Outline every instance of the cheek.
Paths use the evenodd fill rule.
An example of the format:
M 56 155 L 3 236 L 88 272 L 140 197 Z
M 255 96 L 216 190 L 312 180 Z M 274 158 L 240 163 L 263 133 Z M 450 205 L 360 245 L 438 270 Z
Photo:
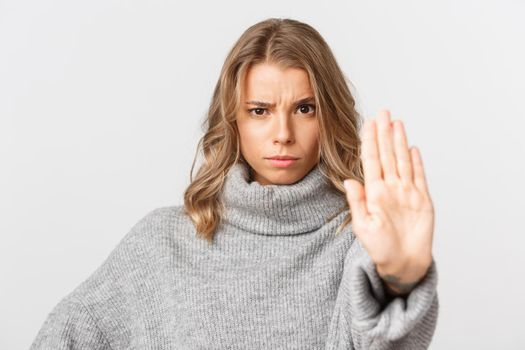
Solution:
M 319 137 L 317 133 L 313 132 L 306 137 L 303 144 L 304 146 L 305 152 L 308 156 L 307 157 L 311 160 L 317 159 L 319 151 L 320 144 L 319 143 Z
M 306 130 L 304 130 L 304 143 L 306 147 L 310 150 L 314 150 L 318 148 L 319 142 L 319 136 L 318 129 L 317 127 L 313 127 Z
M 248 124 L 238 125 L 239 134 L 241 150 L 245 153 L 254 154 L 258 153 L 261 147 L 260 146 L 263 142 L 263 136 L 261 132 L 260 127 L 258 128 Z
M 312 156 L 316 154 L 318 150 L 319 144 L 319 143 L 316 138 L 315 141 L 313 139 L 309 144 L 309 153 L 313 155 Z

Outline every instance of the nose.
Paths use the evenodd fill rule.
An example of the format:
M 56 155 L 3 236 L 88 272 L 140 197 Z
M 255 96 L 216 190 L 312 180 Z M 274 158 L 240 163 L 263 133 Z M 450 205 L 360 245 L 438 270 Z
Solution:
M 277 130 L 275 134 L 274 144 L 282 143 L 280 144 L 293 144 L 294 140 L 293 124 L 285 113 L 281 113 L 275 118 L 277 126 L 276 125 Z

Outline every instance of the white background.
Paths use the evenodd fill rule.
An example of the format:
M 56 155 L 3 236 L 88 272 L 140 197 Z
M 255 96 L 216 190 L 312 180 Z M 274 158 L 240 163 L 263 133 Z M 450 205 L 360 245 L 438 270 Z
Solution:
M 525 111 L 524 88 L 525 70 L 525 1 L 342 1 L 338 3 L 297 1 L 232 2 L 116 1 L 44 1 L 0 0 L 0 349 L 27 349 L 54 305 L 98 267 L 129 229 L 152 208 L 182 204 L 182 192 L 189 183 L 189 172 L 211 95 L 228 50 L 248 26 L 269 17 L 290 17 L 314 26 L 330 45 L 338 61 L 355 88 L 359 111 L 368 119 L 382 107 L 391 109 L 393 119 L 404 120 L 410 144 L 420 146 L 436 213 L 434 252 L 439 275 L 440 314 L 431 349 L 524 349 L 525 261 L 524 247 Z

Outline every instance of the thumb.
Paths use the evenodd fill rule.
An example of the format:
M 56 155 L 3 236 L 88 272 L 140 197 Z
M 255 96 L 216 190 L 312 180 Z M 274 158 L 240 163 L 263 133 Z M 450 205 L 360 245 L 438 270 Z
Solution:
M 356 180 L 352 179 L 344 179 L 344 185 L 346 192 L 346 196 L 349 203 L 352 216 L 352 220 L 354 224 L 354 227 L 359 226 L 364 223 L 368 213 L 366 205 L 366 200 L 364 188 L 362 184 Z

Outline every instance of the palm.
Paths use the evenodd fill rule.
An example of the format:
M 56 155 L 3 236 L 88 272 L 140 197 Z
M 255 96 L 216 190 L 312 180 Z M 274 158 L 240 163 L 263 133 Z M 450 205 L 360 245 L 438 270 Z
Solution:
M 413 187 L 404 189 L 398 184 L 387 184 L 383 182 L 376 182 L 366 185 L 365 189 L 367 201 L 368 214 L 362 226 L 356 227 L 360 240 L 369 253 L 373 261 L 378 264 L 382 264 L 397 260 L 401 257 L 401 251 L 406 255 L 415 257 L 422 252 L 428 252 L 431 237 L 427 233 L 432 231 L 433 221 L 433 211 L 429 202 Z
M 402 123 L 397 121 L 392 125 L 388 111 L 383 111 L 377 121 L 366 121 L 362 133 L 362 157 L 365 179 L 364 186 L 355 180 L 350 180 L 347 195 L 353 218 L 353 228 L 356 235 L 374 262 L 379 266 L 388 266 L 400 272 L 403 266 L 418 267 L 430 265 L 434 218 L 434 211 L 426 183 L 421 159 L 416 148 L 409 151 Z

